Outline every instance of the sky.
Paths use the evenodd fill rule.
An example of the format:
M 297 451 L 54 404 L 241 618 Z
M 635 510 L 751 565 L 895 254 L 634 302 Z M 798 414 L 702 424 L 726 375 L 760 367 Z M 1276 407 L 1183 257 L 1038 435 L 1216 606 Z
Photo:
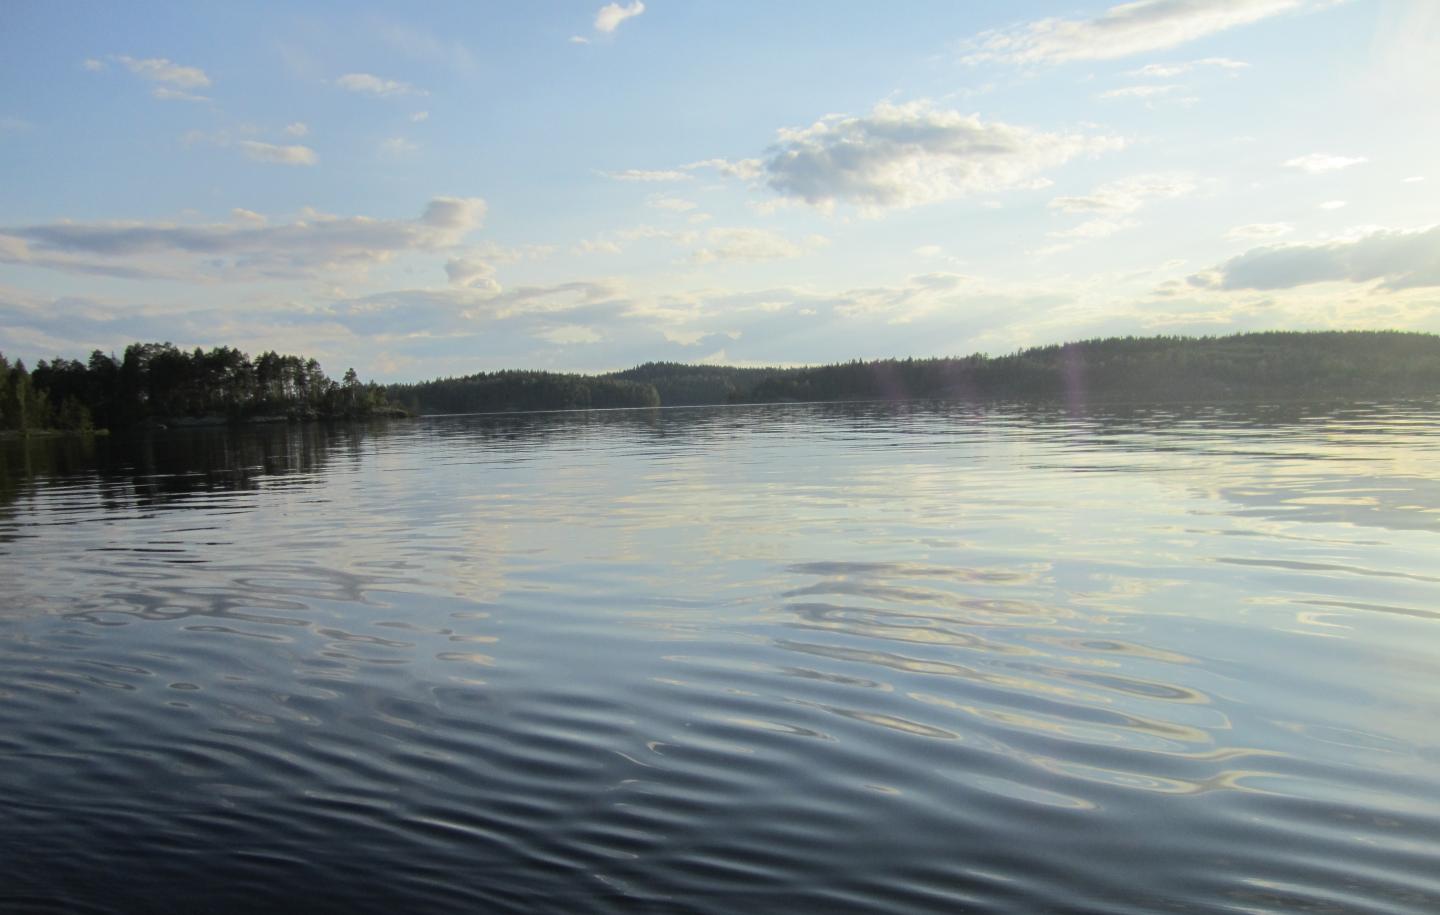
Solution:
M 514 367 L 603 372 L 650 361 L 788 365 L 874 358 L 992 353 L 1092 336 L 1227 333 L 1260 329 L 1396 328 L 1440 332 L 1440 4 L 1431 0 L 1193 0 L 850 3 L 699 0 L 500 2 L 124 3 L 5 0 L 0 8 L 0 352 L 13 359 L 80 358 L 142 340 L 314 355 L 332 376 L 353 365 L 364 378 L 399 382 Z

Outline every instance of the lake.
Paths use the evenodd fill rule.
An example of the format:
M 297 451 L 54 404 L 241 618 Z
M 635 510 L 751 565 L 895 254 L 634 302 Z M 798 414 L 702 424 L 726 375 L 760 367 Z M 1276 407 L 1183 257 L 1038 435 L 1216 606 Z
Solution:
M 132 438 L 0 442 L 0 905 L 6 911 L 869 912 L 1436 912 L 1440 893 L 1440 404 L 1083 408 L 908 403 L 770 406 L 437 417 L 379 425 L 176 430 Z

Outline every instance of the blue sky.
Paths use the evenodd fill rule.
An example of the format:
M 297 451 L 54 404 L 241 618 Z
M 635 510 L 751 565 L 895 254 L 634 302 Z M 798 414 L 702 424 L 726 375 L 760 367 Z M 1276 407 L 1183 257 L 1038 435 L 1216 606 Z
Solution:
M 651 360 L 753 364 L 992 352 L 1101 334 L 1224 333 L 1263 328 L 1388 327 L 1440 331 L 1440 104 L 1440 5 L 1426 0 L 1178 0 L 971 3 L 465 2 L 414 5 L 21 3 L 6 5 L 0 56 L 0 353 L 34 359 L 119 350 L 135 339 L 309 354 L 336 375 L 352 364 L 367 378 L 405 380 L 509 367 L 602 371 Z

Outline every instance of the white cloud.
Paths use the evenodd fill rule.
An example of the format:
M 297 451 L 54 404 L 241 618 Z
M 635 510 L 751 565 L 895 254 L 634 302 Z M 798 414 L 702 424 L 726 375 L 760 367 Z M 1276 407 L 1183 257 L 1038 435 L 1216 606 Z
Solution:
M 1313 153 L 1303 156 L 1293 158 L 1282 163 L 1284 167 L 1299 169 L 1310 174 L 1318 174 L 1342 169 L 1365 163 L 1369 160 L 1364 157 L 1349 157 L 1330 154 Z
M 573 35 L 568 39 L 569 43 L 580 45 L 586 45 L 590 44 L 590 40 L 585 37 L 577 35 Z
M 535 337 L 557 345 L 564 345 L 587 344 L 601 342 L 604 338 L 600 333 L 590 327 L 580 325 L 566 324 L 546 328 L 535 333 Z
M 755 158 L 736 160 L 729 160 L 721 158 L 714 158 L 691 163 L 681 167 L 684 171 L 689 171 L 711 168 L 724 177 L 737 178 L 744 180 L 751 180 L 760 176 L 764 171 L 762 160 Z
M 211 81 L 201 68 L 179 65 L 163 58 L 138 59 L 128 56 L 121 55 L 111 58 L 127 68 L 130 72 L 152 81 L 164 83 L 183 89 L 203 88 L 211 85 Z M 87 69 L 97 69 L 90 66 L 90 61 L 86 62 Z
M 594 22 L 595 30 L 602 33 L 613 33 L 625 20 L 641 15 L 645 10 L 645 4 L 639 0 L 634 0 L 627 5 L 622 6 L 618 3 L 610 3 L 603 7 L 597 12 Z
M 1103 217 L 1098 217 L 1086 221 L 1068 229 L 1056 231 L 1049 233 L 1052 237 L 1061 238 L 1075 238 L 1090 239 L 1107 237 L 1120 231 L 1138 226 L 1138 221 L 1126 218 L 1115 219 Z
M 1129 213 L 1138 210 L 1150 200 L 1176 198 L 1192 192 L 1196 186 L 1193 176 L 1183 173 L 1156 173 L 1132 176 L 1100 185 L 1087 196 L 1064 196 L 1051 199 L 1049 207 L 1072 213 Z
M 318 158 L 311 148 L 301 145 L 287 145 L 283 146 L 255 141 L 242 141 L 238 144 L 252 160 L 274 164 L 309 166 L 317 164 Z
M 1077 20 L 1049 18 L 982 33 L 973 41 L 965 60 L 972 63 L 997 62 L 1031 65 L 1090 60 L 1107 60 L 1174 47 L 1209 35 L 1284 13 L 1316 5 L 1309 0 L 1135 0 L 1112 7 L 1095 19 Z
M 390 137 L 381 142 L 379 149 L 381 155 L 392 157 L 402 157 L 418 151 L 419 145 L 404 137 Z
M 1420 183 L 1426 180 L 1424 176 L 1411 176 L 1403 179 L 1403 183 Z
M 445 263 L 445 270 L 451 286 L 486 289 L 496 292 L 500 292 L 500 287 L 495 278 L 496 269 L 492 264 L 472 258 L 452 258 Z
M 1234 227 L 1226 233 L 1225 238 L 1233 240 L 1242 240 L 1251 241 L 1277 238 L 1293 232 L 1294 226 L 1288 223 L 1276 223 L 1250 224 Z
M 663 195 L 651 195 L 646 202 L 647 206 L 658 209 L 681 213 L 696 209 L 699 205 L 694 202 L 686 199 Z
M 1215 67 L 1226 70 L 1235 71 L 1248 68 L 1248 63 L 1227 58 L 1215 57 L 1183 62 L 1164 64 L 1152 64 L 1127 72 L 1128 76 L 1147 78 L 1171 78 L 1204 67 Z
M 283 131 L 286 135 L 294 137 L 301 137 L 306 136 L 309 132 L 309 128 L 307 124 L 297 121 L 286 126 Z
M 898 105 L 881 102 L 868 116 L 830 115 L 806 128 L 782 130 L 763 168 L 768 186 L 785 197 L 828 208 L 843 200 L 868 210 L 909 207 L 973 194 L 1036 186 L 1039 173 L 1076 157 L 1120 148 L 1125 141 L 1112 137 L 1044 133 L 997 122 L 983 123 L 977 117 L 935 108 L 925 101 Z
M 421 96 L 429 94 L 407 83 L 383 78 L 367 73 L 351 73 L 342 76 L 336 80 L 336 85 L 348 91 L 384 98 L 402 96 Z
M 1440 287 L 1440 226 L 1419 230 L 1373 230 L 1354 238 L 1323 243 L 1267 246 L 1250 250 L 1208 271 L 1188 278 L 1191 285 L 1201 288 L 1273 290 L 1325 282 L 1343 281 L 1357 283 L 1379 282 L 1380 288 L 1391 291 L 1425 287 Z
M 164 100 L 175 100 L 193 102 L 209 102 L 213 100 L 209 97 L 190 93 L 164 86 L 156 86 L 152 91 L 152 96 L 157 99 Z
M 623 247 L 615 241 L 606 239 L 583 239 L 572 249 L 578 254 L 606 254 L 615 255 L 623 252 Z
M 413 113 L 410 117 L 410 121 L 413 123 L 421 123 L 426 121 L 429 119 L 430 113 L 427 109 Z
M 697 263 L 709 263 L 719 261 L 757 262 L 771 260 L 796 258 L 806 253 L 807 249 L 823 246 L 829 241 L 820 236 L 813 236 L 806 241 L 806 245 L 798 244 L 772 231 L 758 228 L 714 228 L 705 233 L 702 246 L 693 251 L 692 260 Z
M 99 59 L 93 58 L 88 58 L 82 62 L 83 68 L 90 72 L 100 72 L 104 70 L 106 66 L 105 62 Z
M 1318 208 L 1325 210 L 1336 210 L 1344 208 L 1348 205 L 1348 201 L 1338 200 L 1331 200 L 1320 203 Z
M 1119 88 L 1106 91 L 1099 94 L 1098 98 L 1105 99 L 1151 98 L 1169 94 L 1181 88 L 1179 84 L 1160 84 L 1158 85 L 1138 85 Z
M 409 251 L 441 251 L 459 243 L 483 222 L 486 207 L 481 198 L 434 197 L 418 220 L 379 219 L 363 216 L 343 217 L 308 211 L 293 221 L 272 223 L 256 212 L 236 211 L 233 222 L 196 225 L 155 222 L 67 222 L 0 228 L 0 260 L 73 272 L 133 278 L 186 279 L 196 283 L 223 280 L 251 281 L 280 278 L 312 278 L 331 271 L 363 269 Z
M 620 171 L 609 171 L 601 172 L 604 176 L 615 180 L 631 182 L 669 182 L 690 180 L 694 177 L 685 171 L 676 169 L 660 170 L 627 169 Z

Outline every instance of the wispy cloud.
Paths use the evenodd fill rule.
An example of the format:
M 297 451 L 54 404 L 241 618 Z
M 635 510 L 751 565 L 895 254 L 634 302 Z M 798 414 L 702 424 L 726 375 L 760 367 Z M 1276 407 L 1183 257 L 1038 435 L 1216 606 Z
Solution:
M 0 261 L 28 264 L 79 273 L 97 273 L 128 278 L 158 277 L 203 282 L 218 280 L 247 281 L 272 278 L 313 277 L 330 270 L 364 268 L 408 251 L 440 251 L 454 246 L 482 224 L 487 206 L 480 198 L 437 197 L 431 200 L 419 218 L 410 220 L 380 219 L 363 216 L 342 217 L 308 210 L 292 221 L 272 222 L 249 210 L 238 211 L 233 222 L 195 225 L 160 222 L 67 222 L 0 228 Z
M 792 241 L 773 231 L 757 228 L 714 228 L 705 233 L 703 244 L 693 252 L 692 259 L 697 263 L 709 263 L 717 261 L 733 261 L 752 262 L 796 258 L 813 249 L 823 246 L 829 241 L 821 236 L 811 236 L 803 244 Z
M 1089 195 L 1056 197 L 1050 201 L 1049 207 L 1065 212 L 1090 214 L 1091 218 L 1072 227 L 1048 233 L 1053 237 L 1065 239 L 1093 239 L 1107 237 L 1120 231 L 1136 227 L 1141 223 L 1130 216 L 1154 200 L 1177 198 L 1191 193 L 1196 186 L 1193 176 L 1182 173 L 1133 175 L 1098 186 Z
M 340 88 L 353 92 L 383 98 L 402 96 L 425 96 L 427 92 L 404 82 L 383 78 L 367 73 L 350 73 L 339 77 L 335 82 Z
M 1086 19 L 1048 18 L 982 33 L 971 42 L 964 60 L 974 63 L 993 62 L 1030 65 L 1113 59 L 1175 47 L 1206 36 L 1314 5 L 1313 0 L 1135 0 L 1114 6 L 1096 18 Z
M 300 166 L 312 166 L 318 163 L 318 158 L 313 149 L 302 145 L 287 145 L 283 146 L 256 141 L 241 141 L 239 145 L 248 157 L 253 160 L 273 164 Z
M 152 96 L 161 100 L 170 100 L 194 102 L 208 102 L 213 101 L 210 97 L 189 93 L 166 86 L 156 86 L 152 91 Z
M 1127 72 L 1128 76 L 1144 78 L 1170 78 L 1202 68 L 1211 67 L 1229 71 L 1238 71 L 1249 67 L 1249 63 L 1222 57 L 1214 57 L 1184 62 L 1160 64 L 1152 64 Z
M 118 55 L 111 58 L 131 72 L 145 79 L 166 84 L 183 89 L 203 88 L 211 85 L 211 80 L 203 70 L 197 67 L 180 65 L 163 58 L 139 59 L 124 55 Z M 90 69 L 98 69 L 90 65 L 99 61 L 87 61 L 86 66 Z
M 1100 93 L 1098 97 L 1102 99 L 1148 99 L 1169 94 L 1183 87 L 1177 84 L 1145 84 L 1118 88 Z
M 1349 157 L 1337 155 L 1320 153 L 1314 153 L 1290 159 L 1282 163 L 1285 167 L 1297 169 L 1312 174 L 1319 174 L 1342 169 L 1365 163 L 1369 160 L 1364 157 Z
M 686 171 L 677 169 L 648 170 L 644 169 L 625 169 L 627 170 L 601 172 L 604 176 L 615 180 L 629 182 L 671 182 L 692 180 L 693 176 Z
M 1264 223 L 1250 224 L 1234 227 L 1225 234 L 1225 238 L 1232 240 L 1251 241 L 1265 240 L 1276 238 L 1289 234 L 1294 231 L 1294 226 L 1288 223 Z

